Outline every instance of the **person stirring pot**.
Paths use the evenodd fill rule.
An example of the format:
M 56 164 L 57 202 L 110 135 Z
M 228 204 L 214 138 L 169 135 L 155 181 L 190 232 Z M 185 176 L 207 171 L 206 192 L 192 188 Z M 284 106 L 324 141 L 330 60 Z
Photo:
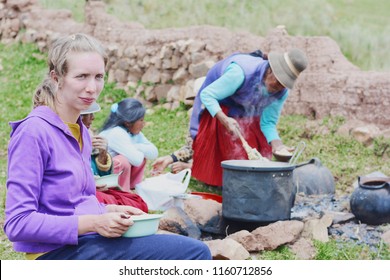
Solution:
M 190 133 L 193 140 L 193 158 L 192 175 L 198 180 L 212 186 L 222 186 L 222 172 L 221 161 L 235 159 L 248 159 L 248 155 L 243 147 L 241 137 L 253 148 L 260 152 L 261 156 L 270 159 L 273 153 L 289 148 L 285 146 L 280 138 L 276 128 L 285 102 L 298 77 L 307 67 L 307 57 L 302 50 L 293 48 L 287 52 L 271 52 L 265 57 L 260 53 L 235 53 L 216 63 L 209 71 L 195 99 L 190 122 Z

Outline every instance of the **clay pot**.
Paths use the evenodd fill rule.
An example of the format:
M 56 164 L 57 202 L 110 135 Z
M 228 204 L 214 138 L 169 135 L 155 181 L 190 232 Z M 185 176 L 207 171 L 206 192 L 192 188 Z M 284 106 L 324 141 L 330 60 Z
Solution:
M 303 193 L 307 195 L 335 194 L 335 187 L 334 178 L 330 170 L 326 167 L 322 165 L 321 161 L 317 158 L 313 158 L 305 165 L 299 166 L 294 170 L 293 175 L 293 180 L 294 186 L 297 190 L 298 193 Z
M 369 178 L 369 177 L 364 178 L 358 177 L 358 186 L 352 194 L 350 200 L 351 210 L 355 217 L 363 223 L 374 225 L 378 225 L 390 222 L 390 178 L 384 177 Z

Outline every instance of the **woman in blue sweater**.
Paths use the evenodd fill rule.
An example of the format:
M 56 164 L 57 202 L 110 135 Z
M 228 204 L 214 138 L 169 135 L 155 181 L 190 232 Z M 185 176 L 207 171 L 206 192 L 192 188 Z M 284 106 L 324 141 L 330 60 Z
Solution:
M 222 186 L 222 173 L 221 162 L 230 159 L 248 159 L 247 155 L 240 140 L 240 136 L 243 136 L 250 146 L 257 149 L 262 156 L 271 159 L 272 153 L 286 148 L 279 137 L 276 127 L 284 104 L 288 96 L 288 89 L 292 89 L 295 81 L 307 65 L 307 57 L 300 49 L 293 49 L 286 53 L 270 52 L 267 60 L 256 54 L 235 53 L 215 64 L 210 70 L 194 101 L 193 111 L 190 122 L 190 134 L 194 141 L 193 146 L 193 162 L 192 173 L 195 178 L 209 185 L 216 186 Z

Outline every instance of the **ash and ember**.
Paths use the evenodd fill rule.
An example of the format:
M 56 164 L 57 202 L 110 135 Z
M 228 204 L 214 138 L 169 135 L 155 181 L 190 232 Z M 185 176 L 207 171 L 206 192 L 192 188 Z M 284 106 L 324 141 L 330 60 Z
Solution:
M 333 223 L 328 229 L 328 233 L 329 237 L 337 241 L 346 242 L 353 242 L 360 245 L 369 245 L 374 251 L 377 250 L 378 246 L 382 241 L 381 236 L 385 231 L 389 230 L 390 225 L 380 225 L 376 226 L 364 224 L 359 222 L 350 211 L 350 201 L 348 195 L 337 198 L 333 195 L 316 195 L 310 196 L 297 194 L 293 208 L 291 210 L 291 220 L 297 220 L 305 222 L 310 219 L 320 218 L 326 214 L 333 214 Z M 270 223 L 250 223 L 230 221 L 222 217 L 217 220 L 215 216 L 206 226 L 202 228 L 202 240 L 209 240 L 223 238 L 227 235 L 243 229 L 251 231 L 258 227 L 267 225 Z
M 337 198 L 333 195 L 301 196 L 298 194 L 293 208 L 291 214 L 291 219 L 304 221 L 309 218 L 319 218 L 328 213 L 333 213 L 334 217 L 332 225 L 329 227 L 328 232 L 329 236 L 336 240 L 345 241 L 353 241 L 359 244 L 365 244 L 375 248 L 381 241 L 381 235 L 388 229 L 386 225 L 380 225 L 376 226 L 364 224 L 359 222 L 350 211 L 350 197 L 346 195 Z

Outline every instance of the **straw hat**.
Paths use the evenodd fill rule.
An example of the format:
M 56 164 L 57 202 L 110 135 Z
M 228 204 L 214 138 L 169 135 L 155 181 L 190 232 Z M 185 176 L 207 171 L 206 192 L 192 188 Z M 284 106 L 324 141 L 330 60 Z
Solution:
M 268 58 L 270 66 L 275 76 L 280 83 L 288 89 L 292 89 L 295 82 L 301 72 L 304 71 L 307 66 L 308 62 L 305 54 L 302 50 L 298 49 L 293 49 L 288 52 L 283 53 L 275 52 L 271 52 L 268 54 Z
M 99 104 L 95 102 L 93 103 L 86 109 L 82 111 L 81 110 L 81 115 L 83 115 L 95 113 L 101 110 L 101 108 Z

